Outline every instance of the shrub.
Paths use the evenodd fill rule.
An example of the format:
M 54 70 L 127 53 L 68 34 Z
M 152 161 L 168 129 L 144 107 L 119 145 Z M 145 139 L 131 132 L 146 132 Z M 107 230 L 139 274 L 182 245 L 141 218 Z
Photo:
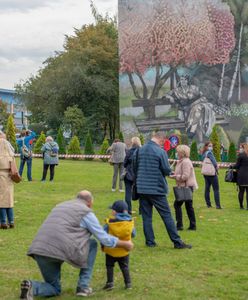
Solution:
M 33 152 L 37 154 L 41 154 L 41 149 L 43 145 L 44 144 L 45 144 L 46 137 L 44 133 L 45 132 L 41 132 L 40 136 L 39 137 L 35 143 Z
M 228 162 L 235 162 L 237 158 L 236 149 L 235 144 L 232 142 L 231 142 L 229 147 L 228 154 Z
M 107 139 L 108 138 L 105 138 L 102 143 L 99 153 L 101 155 L 106 155 L 107 150 L 109 147 L 109 143 Z M 105 162 L 108 161 L 108 160 L 109 159 L 105 158 L 100 159 Z
M 17 144 L 16 141 L 16 129 L 13 116 L 11 115 L 9 115 L 7 122 L 6 136 L 7 140 L 11 143 L 12 146 L 15 150 L 16 153 L 18 150 Z
M 88 133 L 86 137 L 85 147 L 84 152 L 85 155 L 93 155 L 95 154 L 92 142 L 91 136 L 89 130 Z M 93 160 L 93 158 L 86 158 L 86 160 Z
M 220 148 L 220 142 L 218 132 L 218 127 L 216 124 L 213 128 L 210 138 L 211 143 L 212 141 L 213 147 L 213 153 L 217 161 L 221 161 Z
M 199 161 L 199 158 L 197 145 L 196 141 L 193 141 L 190 148 L 190 159 L 193 161 Z
M 139 136 L 141 143 L 141 145 L 144 145 L 145 141 L 144 136 L 141 132 L 139 135 Z
M 122 132 L 120 130 L 118 137 L 121 142 L 124 142 L 124 137 Z
M 80 144 L 79 140 L 77 136 L 73 136 L 71 140 L 70 141 L 68 148 L 68 154 L 81 154 Z
M 66 152 L 66 145 L 62 130 L 63 129 L 59 128 L 57 136 L 57 140 L 56 140 L 58 144 L 59 148 L 59 153 L 61 154 L 65 154 Z

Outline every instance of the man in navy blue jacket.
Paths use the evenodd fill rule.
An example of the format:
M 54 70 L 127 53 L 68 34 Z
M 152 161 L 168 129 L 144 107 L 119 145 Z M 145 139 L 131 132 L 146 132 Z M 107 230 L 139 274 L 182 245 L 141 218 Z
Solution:
M 152 138 L 149 142 L 139 149 L 138 153 L 137 166 L 136 163 L 136 156 L 134 155 L 133 161 L 137 176 L 136 182 L 137 186 L 137 191 L 140 196 L 140 211 L 142 215 L 143 223 L 143 228 L 147 246 L 152 247 L 156 246 L 155 238 L 152 223 L 152 212 L 153 206 L 156 208 L 162 219 L 171 240 L 174 244 L 174 248 L 182 249 L 185 248 L 191 248 L 192 246 L 184 243 L 178 234 L 170 209 L 166 196 L 168 192 L 168 185 L 165 176 L 169 176 L 172 172 L 168 161 L 168 157 L 166 153 L 162 148 L 164 144 L 166 136 L 163 132 L 159 131 L 153 134 Z

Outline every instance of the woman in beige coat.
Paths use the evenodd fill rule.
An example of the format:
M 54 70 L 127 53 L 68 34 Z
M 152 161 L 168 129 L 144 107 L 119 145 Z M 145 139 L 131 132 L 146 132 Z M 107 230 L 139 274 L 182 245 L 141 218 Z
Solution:
M 169 177 L 175 178 L 177 186 L 185 187 L 190 187 L 193 191 L 198 188 L 194 170 L 193 165 L 190 159 L 189 160 L 190 154 L 190 148 L 185 145 L 180 145 L 177 147 L 178 161 L 175 169 L 175 173 Z M 188 230 L 196 230 L 196 222 L 194 210 L 193 205 L 193 200 L 187 200 L 187 201 L 175 201 L 174 206 L 176 215 L 177 227 L 178 230 L 183 230 L 182 212 L 181 205 L 185 202 L 185 206 L 190 223 Z
M 6 135 L 0 130 L 0 229 L 8 229 L 7 219 L 8 219 L 9 227 L 14 229 L 14 216 L 13 212 L 14 200 L 14 188 L 12 180 L 10 178 L 10 162 L 14 160 L 14 150 L 10 143 L 6 139 Z

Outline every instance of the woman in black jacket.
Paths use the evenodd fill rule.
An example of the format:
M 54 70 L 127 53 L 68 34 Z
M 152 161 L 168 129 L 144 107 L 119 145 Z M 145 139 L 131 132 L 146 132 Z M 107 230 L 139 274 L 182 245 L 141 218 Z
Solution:
M 239 187 L 239 193 L 238 198 L 239 196 L 240 209 L 244 209 L 243 204 L 244 194 L 246 190 L 246 195 L 247 211 L 248 209 L 248 144 L 242 144 L 240 145 L 239 154 L 236 164 L 232 167 L 237 170 L 237 184 Z
M 137 149 L 141 146 L 141 142 L 139 138 L 140 137 L 133 137 L 131 140 L 132 144 L 130 149 L 128 151 L 127 149 L 126 156 L 124 162 L 124 168 L 126 169 L 126 173 L 124 178 L 125 186 L 125 200 L 128 206 L 128 213 L 131 214 L 132 214 L 132 206 L 131 202 L 132 198 L 132 189 L 134 178 L 133 165 L 132 167 L 133 156 Z

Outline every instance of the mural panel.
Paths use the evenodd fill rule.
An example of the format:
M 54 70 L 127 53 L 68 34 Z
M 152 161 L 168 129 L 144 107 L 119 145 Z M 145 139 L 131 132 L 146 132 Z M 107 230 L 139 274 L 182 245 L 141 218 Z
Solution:
M 238 142 L 241 130 L 246 125 L 248 113 L 248 0 L 232 0 L 228 1 L 210 0 L 119 0 L 119 45 L 120 67 L 120 106 L 121 128 L 126 137 L 139 133 L 147 134 L 152 131 L 158 129 L 165 130 L 170 133 L 185 134 L 190 140 L 194 139 L 201 143 L 208 139 L 215 124 L 220 125 L 221 142 L 227 147 L 230 140 Z

